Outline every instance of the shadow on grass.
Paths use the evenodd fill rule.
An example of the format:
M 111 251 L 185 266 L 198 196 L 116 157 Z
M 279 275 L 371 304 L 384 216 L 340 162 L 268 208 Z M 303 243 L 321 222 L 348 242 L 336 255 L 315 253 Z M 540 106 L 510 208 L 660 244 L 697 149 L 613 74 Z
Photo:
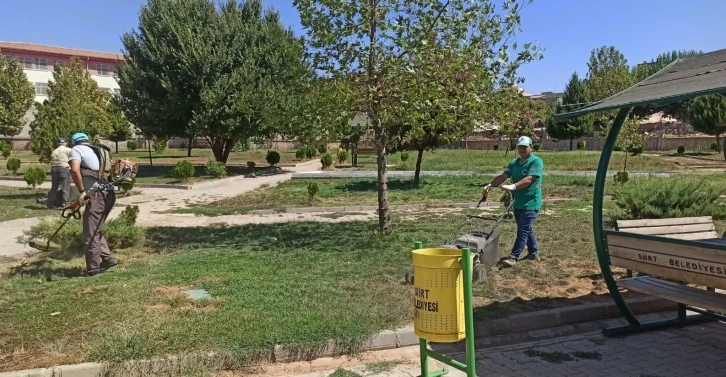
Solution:
M 10 277 L 41 278 L 46 281 L 51 281 L 55 275 L 67 278 L 77 277 L 81 276 L 83 272 L 83 268 L 77 267 L 72 267 L 64 265 L 59 265 L 49 256 L 31 262 L 10 267 L 8 273 Z M 57 259 L 62 259 L 69 260 L 73 257 L 64 256 L 63 258 L 53 257 Z
M 365 181 L 361 180 L 362 181 L 354 181 L 334 186 L 337 191 L 351 191 L 366 192 L 377 191 L 378 187 L 376 180 L 369 180 Z M 415 187 L 413 183 L 413 179 L 409 180 L 389 180 L 387 184 L 389 190 L 396 191 L 400 191 L 415 190 L 423 188 L 426 184 L 422 179 L 420 187 Z
M 27 192 L 29 193 L 6 194 L 0 195 L 0 200 L 34 200 L 40 198 L 47 198 L 42 192 Z

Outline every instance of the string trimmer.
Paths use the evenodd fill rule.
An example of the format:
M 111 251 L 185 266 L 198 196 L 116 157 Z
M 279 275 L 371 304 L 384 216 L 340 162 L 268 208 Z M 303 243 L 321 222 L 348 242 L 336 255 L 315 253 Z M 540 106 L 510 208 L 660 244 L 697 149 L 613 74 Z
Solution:
M 111 181 L 107 183 L 97 185 L 86 191 L 87 196 L 92 198 L 95 193 L 111 189 L 115 189 L 132 182 L 136 175 L 138 168 L 135 162 L 125 159 L 120 159 L 115 162 L 112 170 Z M 48 238 L 46 244 L 42 246 L 42 242 L 35 240 L 28 241 L 29 246 L 44 252 L 60 249 L 60 245 L 53 243 L 52 241 L 71 218 L 81 219 L 81 207 L 80 200 L 75 200 L 69 203 L 61 212 L 61 217 L 65 219 L 52 235 Z

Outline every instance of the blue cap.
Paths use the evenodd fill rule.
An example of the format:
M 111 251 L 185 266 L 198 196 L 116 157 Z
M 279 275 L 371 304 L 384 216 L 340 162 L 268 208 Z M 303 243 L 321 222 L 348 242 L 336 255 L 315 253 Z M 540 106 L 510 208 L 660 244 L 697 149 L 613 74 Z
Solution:
M 77 143 L 77 142 L 85 140 L 88 141 L 89 139 L 89 137 L 84 133 L 75 133 L 74 135 L 73 133 L 72 139 L 73 143 Z
M 66 139 L 64 137 L 61 137 L 58 139 L 58 143 L 61 144 L 67 143 Z

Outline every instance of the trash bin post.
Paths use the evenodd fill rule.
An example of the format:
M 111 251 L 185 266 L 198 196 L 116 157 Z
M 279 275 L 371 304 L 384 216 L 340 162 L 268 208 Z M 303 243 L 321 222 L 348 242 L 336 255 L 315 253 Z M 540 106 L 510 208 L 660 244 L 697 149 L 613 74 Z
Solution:
M 428 280 L 417 280 L 416 297 L 424 300 L 414 299 L 417 312 L 417 320 L 422 319 L 421 325 L 417 322 L 416 330 L 420 338 L 420 347 L 421 377 L 436 377 L 448 374 L 447 369 L 430 372 L 428 366 L 428 359 L 432 358 L 466 373 L 467 377 L 476 377 L 473 320 L 472 279 L 473 269 L 470 248 L 463 248 L 457 256 L 457 250 L 447 249 L 423 249 L 422 242 L 416 242 L 414 252 L 419 260 L 414 259 L 414 267 L 430 270 L 424 274 L 428 275 Z M 449 343 L 461 340 L 463 336 L 465 340 L 466 352 L 466 364 L 428 349 L 427 344 L 429 337 L 435 342 Z M 433 317 L 425 317 L 433 311 L 436 316 L 440 315 L 439 310 L 452 304 L 459 307 L 454 310 L 459 325 L 450 326 L 442 328 L 432 328 L 431 321 Z M 454 288 L 450 295 L 440 290 L 442 283 L 447 290 L 445 281 L 453 282 Z M 454 301 L 438 302 L 446 296 L 457 297 Z M 450 315 L 450 307 L 442 309 L 444 315 Z M 464 325 L 463 335 L 459 326 Z M 429 298 L 429 293 L 436 296 Z M 436 300 L 434 305 L 429 301 Z M 438 281 L 432 285 L 431 281 Z M 423 315 L 419 310 L 424 311 Z

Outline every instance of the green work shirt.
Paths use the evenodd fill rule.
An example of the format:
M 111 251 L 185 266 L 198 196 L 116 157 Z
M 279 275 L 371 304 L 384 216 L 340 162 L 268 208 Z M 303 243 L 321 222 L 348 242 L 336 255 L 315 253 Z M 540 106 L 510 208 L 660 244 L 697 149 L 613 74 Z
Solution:
M 505 169 L 504 174 L 511 178 L 513 183 L 516 183 L 528 176 L 534 176 L 534 181 L 528 187 L 516 190 L 512 192 L 514 203 L 512 208 L 523 210 L 537 210 L 541 209 L 542 203 L 542 195 L 541 188 L 543 172 L 544 168 L 542 159 L 532 154 L 524 163 L 520 163 L 519 158 L 513 159 Z

